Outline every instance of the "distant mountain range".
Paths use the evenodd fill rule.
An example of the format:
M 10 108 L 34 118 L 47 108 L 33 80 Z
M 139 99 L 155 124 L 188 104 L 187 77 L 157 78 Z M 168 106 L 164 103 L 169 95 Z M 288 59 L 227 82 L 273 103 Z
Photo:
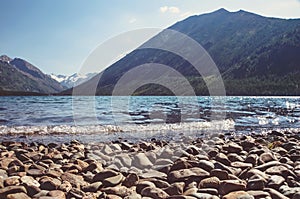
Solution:
M 187 35 L 202 45 L 216 63 L 224 82 L 227 95 L 300 95 L 300 19 L 287 19 L 268 18 L 244 11 L 229 12 L 223 8 L 214 12 L 190 17 L 173 25 L 167 29 L 178 31 Z M 70 76 L 58 75 L 48 75 L 43 73 L 39 69 L 23 59 L 17 58 L 12 59 L 4 55 L 0 57 L 0 95 L 14 94 L 16 91 L 22 95 L 43 93 L 44 94 L 71 95 L 75 86 L 77 95 L 112 95 L 115 86 L 125 73 L 143 64 L 156 63 L 169 66 L 185 77 L 197 95 L 209 95 L 205 81 L 187 60 L 173 53 L 157 49 L 149 48 L 147 49 L 136 49 L 98 74 L 91 73 L 84 76 L 76 73 Z M 175 95 L 172 91 L 154 82 L 140 87 L 135 91 L 133 95 Z M 151 46 L 156 37 L 163 36 L 163 31 L 143 44 Z M 176 46 L 176 40 L 166 36 L 161 44 L 173 42 Z M 136 77 L 143 74 L 135 74 L 127 83 L 132 85 L 136 84 Z M 172 81 L 175 86 L 182 86 L 180 82 Z M 96 91 L 91 93 L 92 86 L 96 84 Z M 209 78 L 213 81 L 215 77 L 203 77 Z M 161 76 L 167 75 L 161 72 Z M 151 71 L 159 73 L 161 71 Z
M 31 64 L 23 59 L 17 58 L 12 59 L 6 55 L 2 55 L 0 58 L 0 95 L 8 95 L 12 94 L 21 95 L 25 95 L 29 94 L 31 95 L 50 94 L 59 92 L 65 89 L 60 83 L 53 79 L 48 75 L 45 74 L 36 67 Z
M 221 9 L 211 13 L 190 17 L 173 25 L 169 29 L 178 31 L 187 35 L 195 40 L 203 46 L 214 60 L 221 73 L 226 89 L 227 95 L 300 95 L 300 19 L 287 19 L 268 18 L 244 11 L 230 12 L 224 9 Z M 98 84 L 100 74 L 94 78 L 76 87 L 76 92 L 82 95 L 88 95 L 91 85 L 97 84 L 96 95 L 111 95 L 115 85 L 125 73 L 137 66 L 147 63 L 158 63 L 172 67 L 174 69 L 184 76 L 192 86 L 197 95 L 209 95 L 208 91 L 203 79 L 188 61 L 172 53 L 156 49 L 136 49 L 117 62 L 113 64 L 101 73 L 101 78 Z M 172 91 L 156 84 L 149 84 L 141 87 L 135 91 L 135 95 L 173 95 Z M 72 88 L 61 93 L 69 96 L 72 92 Z M 146 44 L 151 44 L 152 40 L 151 38 Z M 131 84 L 136 83 L 133 77 Z M 170 38 L 165 38 L 167 42 L 173 42 L 167 40 Z
M 65 75 L 56 75 L 52 73 L 51 75 L 50 73 L 51 78 L 57 81 L 63 86 L 67 88 L 71 88 L 75 86 L 79 85 L 89 80 L 93 77 L 99 73 L 89 73 L 84 75 L 76 73 L 73 73 L 75 74 L 69 76 Z

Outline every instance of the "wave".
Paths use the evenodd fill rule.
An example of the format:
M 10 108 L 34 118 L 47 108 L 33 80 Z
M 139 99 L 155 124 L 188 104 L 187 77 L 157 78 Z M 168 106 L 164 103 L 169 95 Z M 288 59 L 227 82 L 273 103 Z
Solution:
M 143 125 L 135 124 L 113 125 L 104 125 L 72 126 L 68 125 L 46 126 L 6 126 L 4 125 L 0 126 L 0 135 L 41 135 L 64 134 L 87 134 L 110 133 L 143 133 L 143 132 L 147 133 L 152 132 L 150 133 L 160 132 L 158 133 L 169 132 L 192 132 L 209 131 L 234 130 L 235 122 L 230 119 L 226 119 L 228 120 L 208 122 L 204 121 L 200 122 L 194 122 L 178 123 L 170 124 L 162 123 L 150 124 L 141 124 Z

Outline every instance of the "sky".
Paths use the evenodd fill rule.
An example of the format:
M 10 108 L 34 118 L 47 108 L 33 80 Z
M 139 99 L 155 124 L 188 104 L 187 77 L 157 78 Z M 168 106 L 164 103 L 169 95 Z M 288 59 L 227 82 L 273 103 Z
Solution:
M 56 0 L 28 0 L 24 1 L 20 0 L 0 0 L 1 5 L 0 20 L 0 55 L 4 54 L 13 58 L 17 57 L 25 59 L 39 68 L 44 72 L 48 74 L 53 73 L 70 75 L 79 71 L 83 63 L 93 50 L 108 40 L 128 31 L 145 28 L 165 28 L 192 15 L 197 15 L 214 11 L 223 8 L 232 11 L 244 10 L 265 16 L 283 18 L 300 18 L 300 0 L 199 0 L 155 0 L 151 1 L 141 0 Z

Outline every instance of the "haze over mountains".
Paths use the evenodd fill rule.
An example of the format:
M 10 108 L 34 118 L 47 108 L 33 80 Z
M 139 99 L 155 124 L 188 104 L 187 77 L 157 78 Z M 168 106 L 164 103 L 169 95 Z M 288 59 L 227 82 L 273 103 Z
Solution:
M 246 11 L 228 12 L 225 8 L 211 13 L 190 17 L 173 25 L 167 29 L 178 31 L 187 35 L 192 38 L 204 47 L 215 62 L 223 78 L 227 95 L 300 95 L 300 19 L 293 19 L 289 20 L 263 17 Z M 91 78 L 94 74 L 88 75 L 87 79 L 92 78 L 86 83 L 78 82 L 74 85 L 82 84 L 76 87 L 78 94 L 85 95 L 90 95 L 90 89 L 92 85 L 96 85 L 95 95 L 111 95 L 116 84 L 125 73 L 142 64 L 157 63 L 169 66 L 183 75 L 190 84 L 197 95 L 209 95 L 207 88 L 201 76 L 188 61 L 172 53 L 157 49 L 136 49 L 118 61 L 96 76 Z M 47 93 L 59 93 L 63 95 L 72 95 L 72 89 L 62 90 L 73 85 L 75 79 L 80 79 L 77 73 L 70 77 L 50 75 L 43 74 L 40 70 L 23 60 L 2 56 L 0 60 L 0 89 L 5 90 L 25 91 Z M 172 91 L 156 84 L 149 84 L 141 87 L 135 91 L 134 95 L 173 95 Z M 172 38 L 166 38 L 166 42 L 173 42 L 176 46 L 176 40 L 168 41 Z M 151 45 L 152 39 L 144 43 Z M 133 77 L 129 83 L 136 83 Z M 98 81 L 101 74 L 101 79 Z
M 169 29 L 176 30 L 189 36 L 201 44 L 208 52 L 216 64 L 220 71 L 225 84 L 227 95 L 300 95 L 300 90 L 299 86 L 300 72 L 300 19 L 293 19 L 289 20 L 263 17 L 246 11 L 230 12 L 224 9 L 221 9 L 212 13 L 195 16 L 190 17 L 173 25 Z M 156 49 L 137 49 L 109 67 L 104 71 L 96 90 L 96 95 L 111 95 L 115 85 L 125 73 L 138 66 L 147 63 L 160 63 L 171 67 L 176 70 L 186 78 L 192 86 L 197 95 L 209 95 L 208 90 L 202 78 L 189 62 L 169 52 Z M 154 84 L 148 84 L 136 90 L 135 94 L 140 95 L 168 95 L 173 94 L 170 90 Z M 77 92 L 83 95 L 88 94 L 88 88 L 97 83 L 100 78 L 94 78 L 89 81 L 81 85 L 76 88 Z M 67 90 L 62 94 L 70 94 L 72 90 Z M 176 40 L 168 42 L 173 42 L 176 46 Z M 150 39 L 146 44 L 153 41 Z

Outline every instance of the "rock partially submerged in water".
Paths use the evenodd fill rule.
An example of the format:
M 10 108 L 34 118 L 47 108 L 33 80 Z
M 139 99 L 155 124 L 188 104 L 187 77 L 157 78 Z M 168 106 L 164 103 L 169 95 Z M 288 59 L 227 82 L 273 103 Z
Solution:
M 70 198 L 125 198 L 129 199 L 144 198 L 181 198 L 194 199 L 199 198 L 216 199 L 221 198 L 226 199 L 249 198 L 290 198 L 295 199 L 299 198 L 300 186 L 300 133 L 285 133 L 273 132 L 267 135 L 260 135 L 233 137 L 226 138 L 222 136 L 208 140 L 202 139 L 181 139 L 187 142 L 178 143 L 153 140 L 149 142 L 131 143 L 124 141 L 118 141 L 113 143 L 85 144 L 73 140 L 70 144 L 59 145 L 54 143 L 50 144 L 4 142 L 0 143 L 0 198 L 57 198 L 61 199 Z

